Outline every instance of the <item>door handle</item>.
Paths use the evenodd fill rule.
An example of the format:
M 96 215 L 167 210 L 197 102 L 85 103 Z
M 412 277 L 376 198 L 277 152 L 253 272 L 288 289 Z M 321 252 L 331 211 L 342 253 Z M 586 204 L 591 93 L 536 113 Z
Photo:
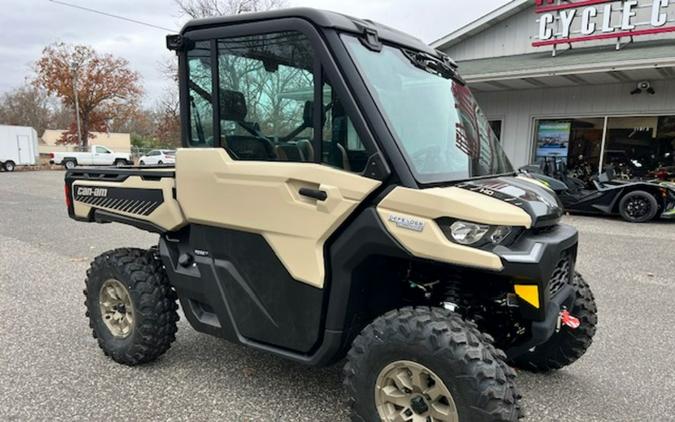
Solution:
M 303 196 L 315 199 L 319 201 L 325 201 L 328 197 L 327 193 L 325 191 L 318 189 L 306 188 L 304 187 L 299 189 L 299 194 Z

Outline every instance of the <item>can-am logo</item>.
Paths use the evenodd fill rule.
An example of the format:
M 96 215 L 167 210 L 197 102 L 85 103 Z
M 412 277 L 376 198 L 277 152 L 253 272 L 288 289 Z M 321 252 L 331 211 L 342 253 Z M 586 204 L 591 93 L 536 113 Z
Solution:
M 108 192 L 108 188 L 78 187 L 76 193 L 77 196 L 107 197 Z
M 536 10 L 538 17 L 539 29 L 538 40 L 532 43 L 533 47 L 548 46 L 606 39 L 617 39 L 675 32 L 675 5 L 675 0 L 625 0 L 621 1 L 611 0 L 535 0 Z

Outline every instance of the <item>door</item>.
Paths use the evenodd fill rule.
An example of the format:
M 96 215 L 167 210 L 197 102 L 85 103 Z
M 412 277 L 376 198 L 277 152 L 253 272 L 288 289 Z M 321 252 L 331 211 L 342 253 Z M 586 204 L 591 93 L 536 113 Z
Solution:
M 202 257 L 197 259 L 202 279 L 211 293 L 195 296 L 195 300 L 208 300 L 207 309 L 214 309 L 222 327 L 232 326 L 237 335 L 256 341 L 306 353 L 319 339 L 326 271 L 323 248 L 327 240 L 381 182 L 360 174 L 365 164 L 351 159 L 339 142 L 340 132 L 357 136 L 351 120 L 323 80 L 309 35 L 305 31 L 285 30 L 274 33 L 201 41 L 188 53 L 190 129 L 189 148 L 179 150 L 176 159 L 177 197 L 186 218 L 191 224 L 191 246 Z M 330 111 L 332 124 L 324 124 Z M 215 92 L 213 74 L 219 83 Z M 316 119 L 316 109 L 325 117 Z M 217 63 L 211 62 L 216 49 Z M 324 146 L 332 154 L 322 154 Z M 237 338 L 232 332 L 223 335 Z M 331 95 L 324 100 L 324 91 Z M 194 282 L 185 288 L 194 289 Z
M 17 165 L 28 165 L 33 164 L 33 160 L 31 158 L 31 153 L 30 138 L 25 135 L 17 135 L 18 160 Z
M 104 147 L 100 146 L 95 146 L 94 148 L 93 165 L 112 165 L 114 160 L 111 151 Z

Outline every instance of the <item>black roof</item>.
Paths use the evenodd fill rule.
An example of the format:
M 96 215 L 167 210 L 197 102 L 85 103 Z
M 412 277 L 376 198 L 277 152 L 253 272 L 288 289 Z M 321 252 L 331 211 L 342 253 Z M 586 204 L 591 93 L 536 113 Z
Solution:
M 197 29 L 226 25 L 286 18 L 299 18 L 304 19 L 319 27 L 336 29 L 342 31 L 361 34 L 364 26 L 375 28 L 380 39 L 396 44 L 432 54 L 436 54 L 435 50 L 417 38 L 405 33 L 382 24 L 367 20 L 360 19 L 334 12 L 310 8 L 289 8 L 271 11 L 241 14 L 236 15 L 195 19 L 187 22 L 181 30 L 181 34 Z

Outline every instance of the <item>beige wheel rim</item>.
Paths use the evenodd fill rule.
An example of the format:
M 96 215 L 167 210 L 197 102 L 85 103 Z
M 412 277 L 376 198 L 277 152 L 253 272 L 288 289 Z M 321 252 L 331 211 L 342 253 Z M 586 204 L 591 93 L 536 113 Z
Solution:
M 134 316 L 134 309 L 127 289 L 120 281 L 113 279 L 108 279 L 102 285 L 99 296 L 99 303 L 101 315 L 104 323 L 112 335 L 119 338 L 125 338 L 129 336 L 133 330 Z
M 444 422 L 448 421 L 459 422 L 459 416 L 453 399 L 448 389 L 442 381 L 433 371 L 418 363 L 410 361 L 396 361 L 385 367 L 378 376 L 375 389 L 375 399 L 378 412 L 381 419 L 386 422 Z

